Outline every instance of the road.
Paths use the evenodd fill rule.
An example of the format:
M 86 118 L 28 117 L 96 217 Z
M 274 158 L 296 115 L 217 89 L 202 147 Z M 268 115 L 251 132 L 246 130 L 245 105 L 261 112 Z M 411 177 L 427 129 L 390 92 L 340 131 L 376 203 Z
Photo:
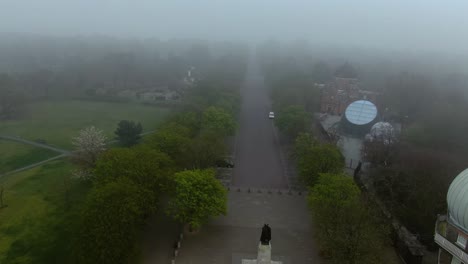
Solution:
M 257 62 L 253 58 L 249 63 L 248 70 L 245 82 L 241 90 L 241 94 L 243 99 L 241 109 L 239 124 L 239 129 L 236 136 L 235 167 L 233 173 L 231 184 L 234 186 L 264 188 L 279 188 L 283 189 L 288 188 L 287 180 L 284 171 L 284 165 L 282 161 L 279 144 L 273 121 L 268 118 L 268 114 L 272 109 L 267 88 L 264 83 L 264 79 L 261 73 Z
M 286 264 L 300 263 L 309 264 L 321 263 L 313 233 L 305 193 L 284 191 L 288 186 L 286 167 L 273 121 L 268 118 L 268 114 L 271 109 L 271 102 L 263 79 L 255 60 L 249 62 L 248 72 L 242 91 L 242 103 L 239 124 L 234 146 L 235 164 L 228 191 L 227 215 L 214 218 L 202 228 L 199 234 L 185 234 L 176 262 L 180 264 L 220 264 L 241 263 L 241 259 L 255 259 L 262 225 L 268 222 L 272 228 L 272 258 Z M 147 240 L 144 252 L 144 263 L 170 263 L 173 252 L 172 246 L 178 233 L 176 228 L 167 223 L 163 225 L 154 221 L 152 227 L 145 232 Z M 283 189 L 282 192 L 270 189 Z

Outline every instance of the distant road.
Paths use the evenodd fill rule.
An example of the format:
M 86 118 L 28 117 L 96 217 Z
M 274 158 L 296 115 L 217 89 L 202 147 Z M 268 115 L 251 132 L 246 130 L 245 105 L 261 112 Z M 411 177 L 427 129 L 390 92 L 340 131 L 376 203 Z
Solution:
M 280 152 L 280 146 L 275 131 L 275 127 L 272 120 L 268 118 L 268 113 L 272 110 L 267 88 L 264 83 L 264 79 L 255 60 L 250 60 L 246 79 L 241 91 L 242 99 L 243 97 L 239 122 L 240 124 L 236 139 L 235 167 L 233 173 L 231 185 L 243 187 L 272 188 L 279 188 L 284 189 L 289 188 L 285 173 L 283 162 Z
M 62 149 L 45 144 L 40 143 L 32 141 L 17 137 L 10 136 L 0 135 L 0 139 L 8 140 L 30 145 L 38 147 L 47 149 L 64 154 L 68 154 L 67 155 L 71 153 L 70 151 L 63 149 Z

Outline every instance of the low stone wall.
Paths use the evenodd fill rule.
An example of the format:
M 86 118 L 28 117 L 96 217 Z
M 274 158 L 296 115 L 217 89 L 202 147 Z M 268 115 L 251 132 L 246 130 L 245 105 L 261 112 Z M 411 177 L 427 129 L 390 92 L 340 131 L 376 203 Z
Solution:
M 230 192 L 238 192 L 250 194 L 254 194 L 256 193 L 260 194 L 279 195 L 296 195 L 298 196 L 307 195 L 307 191 L 301 191 L 290 189 L 285 189 L 265 188 L 244 187 L 229 186 L 225 186 L 226 190 Z

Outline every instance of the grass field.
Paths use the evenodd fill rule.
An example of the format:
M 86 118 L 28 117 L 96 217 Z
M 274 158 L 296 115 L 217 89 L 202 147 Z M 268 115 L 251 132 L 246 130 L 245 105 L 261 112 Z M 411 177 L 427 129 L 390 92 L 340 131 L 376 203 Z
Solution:
M 0 179 L 0 183 L 5 188 L 4 203 L 8 205 L 0 210 L 0 263 L 56 263 L 55 260 L 64 260 L 62 254 L 69 254 L 71 239 L 70 234 L 73 224 L 73 214 L 79 213 L 78 206 L 84 199 L 87 188 L 73 180 L 69 178 L 73 166 L 65 160 L 57 160 L 35 168 Z
M 19 143 L 0 139 L 0 174 L 20 168 L 24 166 L 44 160 L 60 154 L 50 150 Z
M 141 122 L 144 131 L 149 131 L 155 129 L 160 121 L 166 116 L 169 110 L 164 108 L 131 103 L 117 103 L 103 102 L 81 101 L 47 101 L 34 103 L 29 106 L 24 118 L 18 120 L 2 121 L 0 124 L 0 134 L 15 136 L 19 136 L 29 140 L 44 139 L 49 144 L 68 149 L 72 148 L 71 139 L 76 136 L 79 130 L 85 127 L 93 125 L 103 130 L 109 138 L 114 137 L 113 133 L 116 129 L 117 125 L 120 120 L 129 120 Z

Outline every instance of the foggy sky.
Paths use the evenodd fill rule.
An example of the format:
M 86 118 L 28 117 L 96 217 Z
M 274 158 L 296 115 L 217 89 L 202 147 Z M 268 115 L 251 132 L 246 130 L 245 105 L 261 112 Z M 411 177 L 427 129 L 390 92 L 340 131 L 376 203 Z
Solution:
M 13 32 L 71 36 L 101 34 L 120 37 L 157 38 L 192 38 L 226 40 L 243 40 L 257 41 L 269 38 L 284 39 L 309 39 L 312 43 L 346 45 L 413 51 L 417 50 L 450 52 L 468 54 L 468 1 L 460 0 L 326 0 L 319 1 L 307 0 L 135 0 L 0 0 L 0 32 Z

